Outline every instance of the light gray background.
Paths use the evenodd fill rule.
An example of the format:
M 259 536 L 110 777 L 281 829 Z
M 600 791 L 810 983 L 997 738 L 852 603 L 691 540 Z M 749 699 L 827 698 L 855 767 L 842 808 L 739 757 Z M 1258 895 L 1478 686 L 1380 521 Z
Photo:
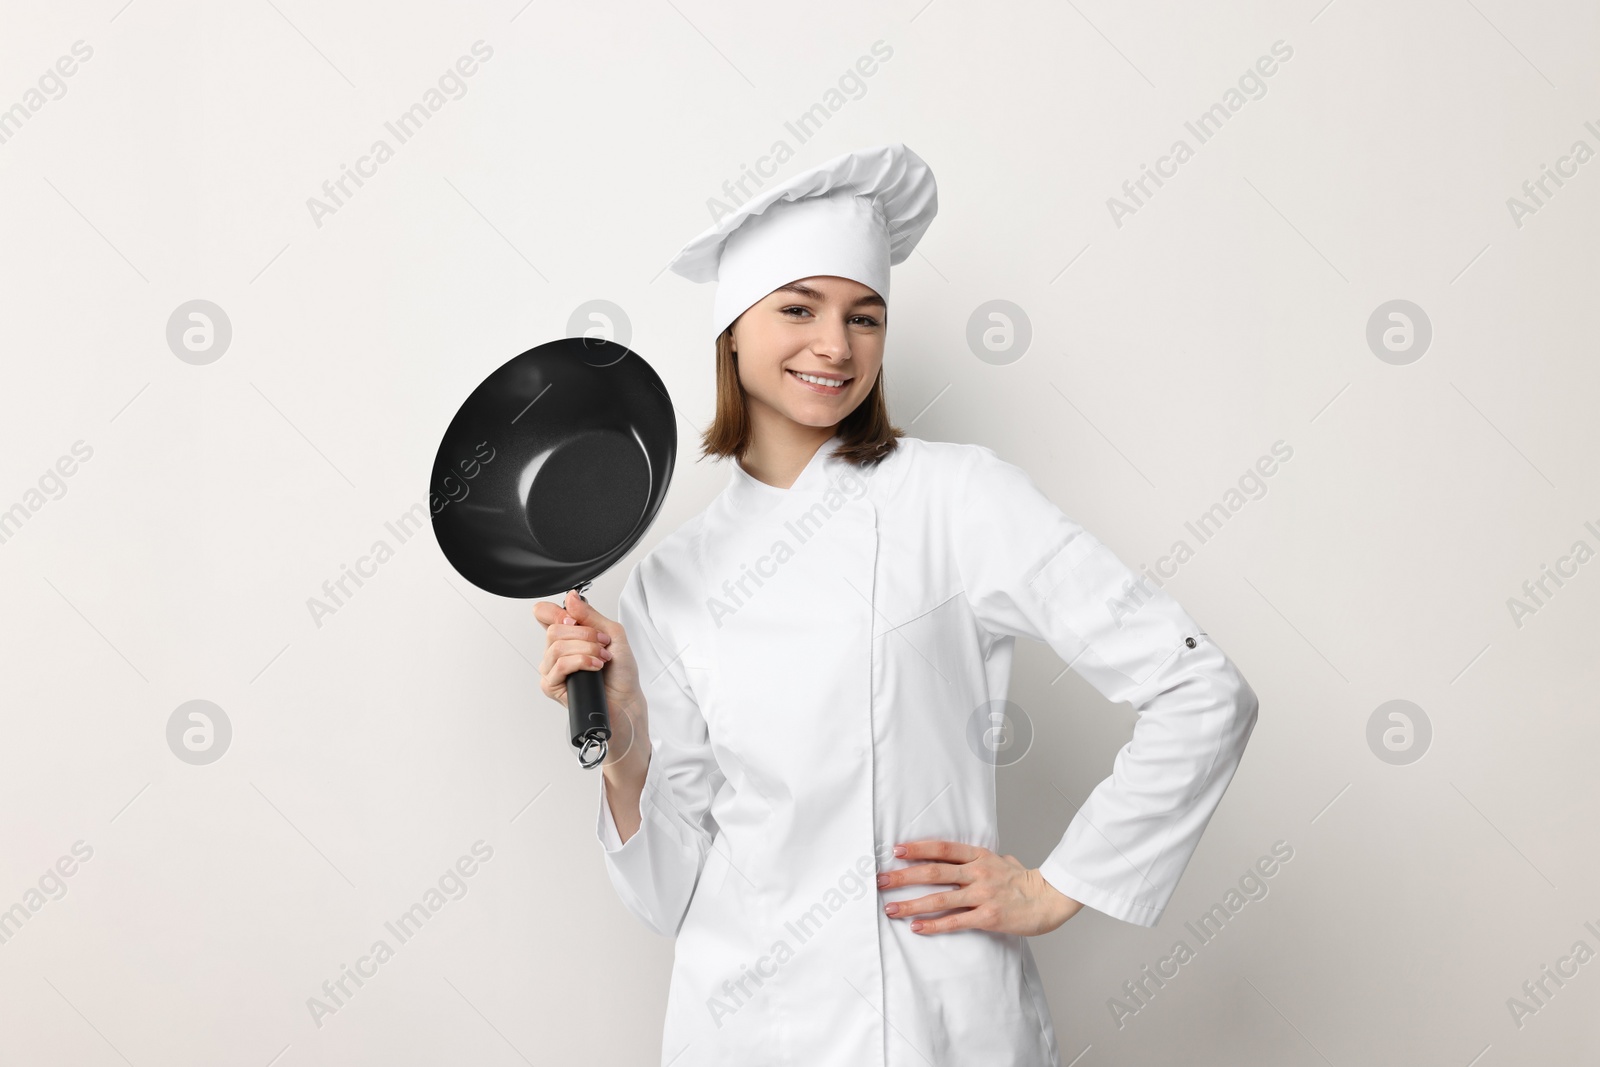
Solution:
M 1578 2 L 932 3 L 321 4 L 260 0 L 221 5 L 110 2 L 7 7 L 0 44 L 0 109 L 19 103 L 80 39 L 94 51 L 0 146 L 0 506 L 29 512 L 0 548 L 4 729 L 0 752 L 0 908 L 20 903 L 76 841 L 94 852 L 0 949 L 0 1060 L 47 1065 L 655 1063 L 672 947 L 633 919 L 611 891 L 593 835 L 597 784 L 563 745 L 564 714 L 537 692 L 542 633 L 527 604 L 481 593 L 453 574 L 428 531 L 401 545 L 384 526 L 422 500 L 439 434 L 470 388 L 508 357 L 558 335 L 590 300 L 612 301 L 679 406 L 681 458 L 666 507 L 638 552 L 594 586 L 609 613 L 629 565 L 723 488 L 728 468 L 694 461 L 694 435 L 712 413 L 711 292 L 663 271 L 676 249 L 710 222 L 708 200 L 783 140 L 795 153 L 780 178 L 855 147 L 904 140 L 936 170 L 942 211 L 916 253 L 895 271 L 887 370 L 893 417 L 913 436 L 991 445 L 1136 568 L 1184 538 L 1197 550 L 1167 587 L 1237 661 L 1263 702 L 1250 750 L 1159 927 L 1146 930 L 1088 911 L 1035 942 L 1066 1064 L 1570 1064 L 1599 1051 L 1600 962 L 1590 961 L 1519 1027 L 1506 1002 L 1600 926 L 1594 695 L 1600 563 L 1589 561 L 1518 625 L 1507 602 L 1581 540 L 1600 548 L 1593 321 L 1600 159 L 1588 162 L 1519 226 L 1506 201 L 1600 125 L 1595 10 Z M 1037 730 L 1033 751 L 1003 774 L 1003 847 L 1036 865 L 1128 736 L 1132 710 L 1107 704 L 1041 645 L 1020 648 L 1012 693 Z M 313 1023 L 306 1001 L 359 956 L 479 839 L 494 857 L 335 1014 Z M 168 719 L 191 699 L 215 701 L 233 729 L 221 759 L 192 766 L 168 748 Z M 1433 738 L 1420 761 L 1386 763 L 1366 740 L 1374 710 L 1399 698 L 1424 710 Z M 233 331 L 221 358 L 195 366 L 168 347 L 167 320 L 189 300 L 213 301 Z M 1404 366 L 1379 359 L 1366 340 L 1369 316 L 1397 298 L 1424 310 L 1433 342 Z M 1295 853 L 1209 945 L 1185 930 L 1280 840 Z M 1281 439 L 1294 454 L 1203 546 L 1185 529 Z M 991 299 L 1022 308 L 1033 337 L 997 365 L 968 347 L 969 320 Z M 404 145 L 384 129 L 481 40 L 494 52 Z M 1207 144 L 1185 130 L 1281 39 L 1292 54 Z M 1107 1002 L 1182 937 L 1197 957 L 1119 1029 Z M 1106 201 L 1183 136 L 1195 157 L 1118 227 Z M 395 155 L 318 226 L 306 203 L 381 136 Z M 382 538 L 396 551 L 336 613 L 314 622 L 306 602 Z M 78 440 L 93 450 L 54 499 L 27 495 Z M 881 40 L 893 55 L 827 108 L 830 90 Z M 828 121 L 804 144 L 785 124 L 821 102 Z

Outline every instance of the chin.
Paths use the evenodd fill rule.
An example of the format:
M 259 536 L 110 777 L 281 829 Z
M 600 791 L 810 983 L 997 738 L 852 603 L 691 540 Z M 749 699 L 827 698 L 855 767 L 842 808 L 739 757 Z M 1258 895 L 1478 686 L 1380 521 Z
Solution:
M 830 413 L 810 413 L 790 412 L 786 413 L 790 420 L 798 424 L 814 428 L 821 428 L 835 426 L 844 416 Z

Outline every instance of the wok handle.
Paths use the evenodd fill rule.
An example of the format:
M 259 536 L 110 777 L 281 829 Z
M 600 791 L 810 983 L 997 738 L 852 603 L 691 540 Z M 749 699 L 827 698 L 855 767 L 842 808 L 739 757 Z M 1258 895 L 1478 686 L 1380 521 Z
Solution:
M 571 744 L 577 750 L 580 763 L 585 769 L 591 769 L 603 763 L 611 735 L 611 730 L 603 675 L 606 667 L 596 670 L 580 669 L 570 673 L 566 679 L 566 688 Z M 586 599 L 579 590 L 580 599 Z
M 588 770 L 603 761 L 611 732 L 602 670 L 577 670 L 567 676 L 566 689 L 572 745 L 579 750 L 580 763 Z

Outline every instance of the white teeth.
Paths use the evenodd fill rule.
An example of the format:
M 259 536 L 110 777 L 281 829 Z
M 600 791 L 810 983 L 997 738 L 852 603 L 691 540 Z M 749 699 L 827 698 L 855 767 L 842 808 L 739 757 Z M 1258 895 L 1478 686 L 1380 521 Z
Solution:
M 801 379 L 805 381 L 825 386 L 842 386 L 845 380 L 837 380 L 796 372 L 791 372 Z

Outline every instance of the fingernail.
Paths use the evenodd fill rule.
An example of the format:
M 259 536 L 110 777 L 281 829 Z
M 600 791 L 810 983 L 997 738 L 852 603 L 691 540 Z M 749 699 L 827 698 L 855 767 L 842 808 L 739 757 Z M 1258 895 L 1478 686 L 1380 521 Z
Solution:
M 893 854 L 898 857 L 902 857 L 905 856 L 907 851 L 905 846 L 901 845 L 896 845 L 893 850 Z
M 608 634 L 603 632 L 599 634 L 598 639 L 599 643 L 604 644 L 609 644 L 611 641 L 611 636 Z
M 879 888 L 888 886 L 889 876 L 886 874 L 879 874 L 877 877 L 877 884 Z
M 911 925 L 911 929 L 915 932 L 917 931 L 921 931 L 923 925 L 921 921 L 914 921 Z
M 563 616 L 563 624 L 570 625 L 574 624 L 575 620 L 569 616 Z
M 885 914 L 891 916 L 895 915 L 898 909 L 898 903 L 890 903 L 885 906 Z
M 606 660 L 610 660 L 613 658 L 613 654 L 609 648 L 605 648 L 603 647 L 600 656 Z

